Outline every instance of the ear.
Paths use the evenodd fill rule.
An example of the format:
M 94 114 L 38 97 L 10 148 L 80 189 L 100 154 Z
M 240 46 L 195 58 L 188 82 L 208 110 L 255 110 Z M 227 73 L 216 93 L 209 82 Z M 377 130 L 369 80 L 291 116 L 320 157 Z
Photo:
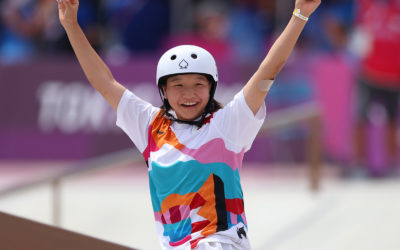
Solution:
M 167 89 L 165 85 L 163 87 L 162 85 L 163 96 L 164 94 L 164 99 L 168 99 L 167 96 Z

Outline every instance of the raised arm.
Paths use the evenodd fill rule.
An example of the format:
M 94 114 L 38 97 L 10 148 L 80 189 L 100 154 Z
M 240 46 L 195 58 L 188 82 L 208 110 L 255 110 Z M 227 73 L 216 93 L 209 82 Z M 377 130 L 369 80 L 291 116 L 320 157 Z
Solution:
M 293 15 L 285 29 L 273 45 L 266 57 L 261 64 L 256 72 L 244 87 L 244 94 L 246 102 L 255 115 L 263 103 L 269 90 L 270 86 L 277 75 L 282 69 L 294 47 L 307 21 L 302 19 L 301 16 L 308 17 L 314 12 L 321 2 L 321 0 L 296 0 L 295 9 L 300 9 L 301 17 Z
M 117 110 L 118 104 L 125 90 L 125 88 L 115 80 L 110 70 L 92 47 L 86 37 L 79 25 L 77 19 L 77 14 L 79 6 L 79 0 L 57 0 L 59 11 L 59 19 L 67 34 L 72 47 L 85 74 L 91 85 L 104 97 L 114 110 Z

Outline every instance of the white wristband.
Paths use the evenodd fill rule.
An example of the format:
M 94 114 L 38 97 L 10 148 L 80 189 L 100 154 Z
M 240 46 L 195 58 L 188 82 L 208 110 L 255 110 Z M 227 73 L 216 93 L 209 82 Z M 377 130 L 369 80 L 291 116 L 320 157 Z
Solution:
M 307 22 L 309 18 L 301 14 L 301 13 L 300 9 L 295 9 L 293 13 L 293 15 Z

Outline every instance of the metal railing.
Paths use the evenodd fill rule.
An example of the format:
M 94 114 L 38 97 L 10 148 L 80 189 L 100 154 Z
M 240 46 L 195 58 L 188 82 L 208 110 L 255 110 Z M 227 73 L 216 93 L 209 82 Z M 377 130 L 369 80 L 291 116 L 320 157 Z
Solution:
M 56 227 L 61 225 L 61 211 L 62 207 L 61 200 L 61 193 L 60 186 L 62 181 L 67 178 L 84 174 L 90 172 L 115 167 L 116 165 L 140 163 L 144 163 L 142 155 L 135 149 L 128 149 L 88 160 L 80 163 L 75 164 L 61 171 L 49 176 L 43 176 L 42 178 L 14 185 L 0 191 L 0 198 L 22 191 L 43 185 L 50 184 L 52 192 L 52 211 L 53 223 Z M 268 114 L 266 121 L 260 130 L 258 136 L 265 135 L 273 130 L 284 129 L 301 123 L 305 123 L 310 127 L 310 131 L 307 144 L 310 187 L 313 192 L 318 191 L 320 187 L 321 145 L 321 136 L 320 113 L 316 103 L 309 103 L 285 109 L 274 113 Z
M 308 103 L 285 109 L 278 112 L 272 113 L 267 116 L 267 120 L 263 125 L 259 132 L 258 136 L 266 134 L 273 130 L 285 129 L 291 126 L 294 126 L 301 123 L 305 123 L 309 128 L 308 138 L 306 148 L 307 146 L 307 157 L 309 168 L 309 174 L 310 187 L 313 192 L 320 190 L 320 179 L 322 156 L 322 152 L 321 135 L 322 131 L 321 124 L 321 118 L 320 111 L 317 104 L 313 102 Z
M 143 161 L 142 155 L 136 149 L 128 149 L 94 158 L 86 161 L 74 164 L 73 165 L 53 174 L 44 176 L 40 178 L 13 185 L 0 191 L 0 198 L 1 198 L 36 187 L 44 185 L 50 185 L 52 192 L 52 217 L 53 225 L 57 226 L 61 226 L 61 191 L 60 187 L 61 183 L 64 179 L 92 172 L 115 167 L 117 165 L 139 163 Z

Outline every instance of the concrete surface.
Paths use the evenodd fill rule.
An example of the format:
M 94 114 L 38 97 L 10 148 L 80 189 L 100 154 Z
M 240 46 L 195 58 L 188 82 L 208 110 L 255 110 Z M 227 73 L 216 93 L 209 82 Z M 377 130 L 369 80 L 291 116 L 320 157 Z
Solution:
M 245 166 L 242 173 L 242 181 L 247 219 L 249 226 L 249 235 L 253 249 L 269 250 L 398 250 L 400 246 L 400 238 L 398 234 L 400 227 L 400 179 L 360 180 L 341 180 L 334 171 L 325 171 L 321 190 L 317 193 L 310 192 L 305 170 L 300 166 L 258 166 Z M 156 235 L 147 179 L 147 169 L 143 166 L 117 166 L 113 169 L 67 179 L 62 182 L 62 227 L 71 230 L 127 246 L 143 249 L 160 249 Z M 0 198 L 0 211 L 52 224 L 51 191 L 50 186 L 43 186 Z M 47 170 L 54 171 L 51 164 L 36 164 L 29 166 L 25 163 L 2 163 L 0 167 L 0 189 L 13 183 L 42 174 Z M 59 167 L 67 164 L 59 164 Z

